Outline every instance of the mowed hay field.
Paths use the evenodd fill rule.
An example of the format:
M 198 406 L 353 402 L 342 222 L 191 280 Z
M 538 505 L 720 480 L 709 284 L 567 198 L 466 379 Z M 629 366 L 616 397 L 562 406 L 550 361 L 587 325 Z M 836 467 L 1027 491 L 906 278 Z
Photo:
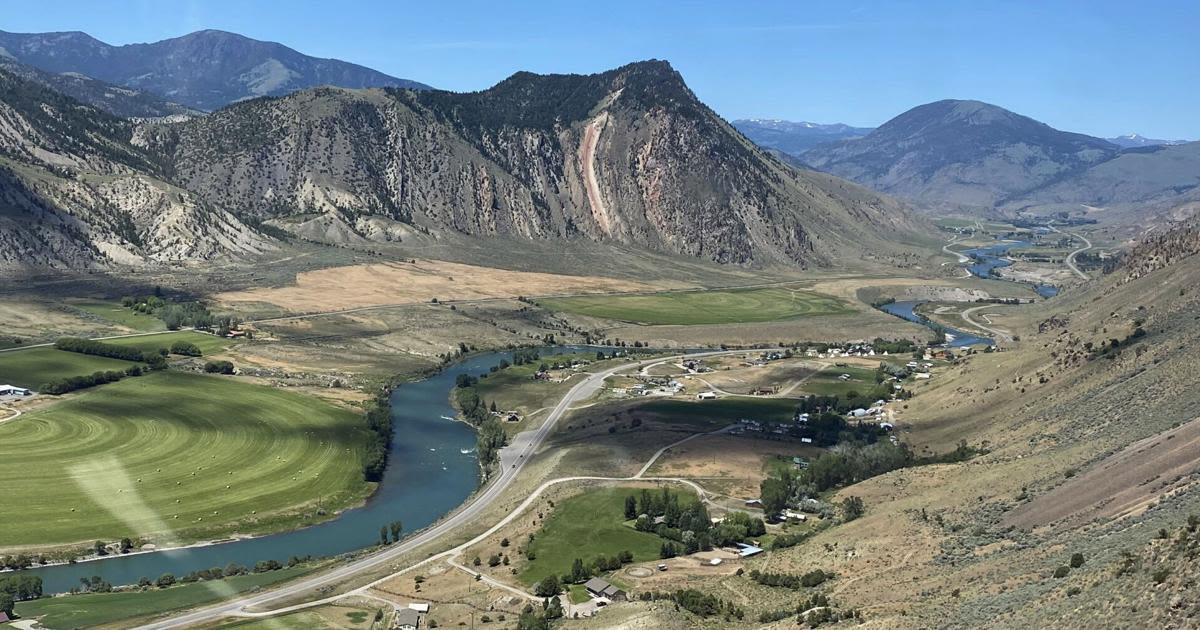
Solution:
M 357 414 L 308 397 L 215 376 L 161 372 L 93 388 L 0 425 L 0 479 L 6 479 L 5 509 L 0 510 L 0 549 L 40 548 L 145 535 L 160 545 L 218 538 L 234 533 L 257 533 L 296 525 L 319 498 L 328 513 L 365 499 L 371 487 L 362 478 L 362 457 L 367 438 L 364 420 Z
M 50 381 L 66 377 L 88 375 L 98 371 L 122 371 L 135 364 L 127 361 L 77 353 L 61 351 L 51 347 L 41 347 L 0 353 L 0 384 L 10 384 L 35 390 Z M 0 450 L 4 444 L 0 442 Z
M 855 309 L 833 297 L 809 291 L 775 287 L 763 288 L 704 291 L 671 292 L 646 295 L 593 296 L 540 299 L 538 305 L 547 309 L 606 319 L 651 325 L 688 325 L 778 321 L 816 315 L 832 315 L 853 313 Z
M 169 348 L 173 343 L 180 341 L 194 344 L 205 354 L 216 353 L 231 345 L 232 340 L 211 334 L 192 331 L 177 331 L 158 334 L 135 336 L 100 340 L 104 343 L 138 348 L 143 351 L 154 351 L 160 348 Z

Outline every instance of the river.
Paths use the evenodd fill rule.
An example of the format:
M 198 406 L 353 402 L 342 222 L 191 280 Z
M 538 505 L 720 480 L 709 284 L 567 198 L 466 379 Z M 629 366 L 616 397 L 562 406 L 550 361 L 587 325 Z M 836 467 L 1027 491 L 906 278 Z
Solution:
M 111 557 L 101 560 L 36 568 L 28 571 L 42 577 L 46 594 L 65 592 L 79 584 L 79 578 L 98 575 L 115 585 L 136 583 L 144 575 L 152 580 L 166 572 L 179 576 L 204 568 L 223 567 L 232 561 L 249 567 L 261 560 L 287 561 L 291 556 L 333 556 L 369 547 L 379 540 L 379 527 L 399 519 L 408 533 L 430 525 L 463 503 L 480 486 L 479 465 L 475 454 L 476 432 L 469 425 L 452 419 L 456 414 L 448 399 L 458 373 L 484 374 L 502 359 L 512 360 L 512 352 L 496 352 L 473 356 L 452 365 L 431 378 L 398 386 L 391 397 L 394 437 L 387 470 L 376 492 L 363 507 L 345 511 L 335 519 L 299 530 L 220 544 Z M 575 351 L 578 347 L 541 348 L 542 353 Z
M 972 264 L 967 267 L 970 273 L 978 277 L 995 279 L 998 277 L 991 274 L 994 269 L 1010 266 L 1012 262 L 1002 257 L 1011 249 L 1031 245 L 1026 241 L 1004 241 L 992 245 L 964 250 L 961 252 L 972 259 Z M 1048 298 L 1057 295 L 1059 291 L 1057 286 L 1046 284 L 1034 284 L 1033 288 L 1040 296 Z
M 883 311 L 906 320 L 921 324 L 936 330 L 943 330 L 947 336 L 947 347 L 962 347 L 979 344 L 994 345 L 994 341 L 990 338 L 976 335 L 957 329 L 936 324 L 916 313 L 915 308 L 925 302 L 921 301 L 896 301 L 878 307 Z

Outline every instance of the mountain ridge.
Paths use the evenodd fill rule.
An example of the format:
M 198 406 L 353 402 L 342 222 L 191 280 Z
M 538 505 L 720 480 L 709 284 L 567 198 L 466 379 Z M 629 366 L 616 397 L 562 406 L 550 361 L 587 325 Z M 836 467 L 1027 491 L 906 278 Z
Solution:
M 297 90 L 327 84 L 353 88 L 378 87 L 403 87 L 413 89 L 429 89 L 424 84 L 391 76 L 366 67 L 334 59 L 322 59 L 305 55 L 280 43 L 257 40 L 234 33 L 209 29 L 150 43 L 109 45 L 81 31 L 45 33 L 15 33 L 0 31 L 0 47 L 14 60 L 51 73 L 77 72 L 98 80 L 150 93 L 195 109 L 210 111 L 247 98 L 282 95 Z

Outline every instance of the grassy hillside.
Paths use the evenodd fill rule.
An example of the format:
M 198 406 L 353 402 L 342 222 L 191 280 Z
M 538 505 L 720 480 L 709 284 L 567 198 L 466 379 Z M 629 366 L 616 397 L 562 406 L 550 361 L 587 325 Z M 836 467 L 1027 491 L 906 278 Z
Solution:
M 316 496 L 329 512 L 364 499 L 370 489 L 362 479 L 362 450 L 366 440 L 363 421 L 357 414 L 299 395 L 219 377 L 167 372 L 151 374 L 95 388 L 0 425 L 0 478 L 18 481 L 8 484 L 7 503 L 22 508 L 0 512 L 0 537 L 6 548 L 40 547 L 145 536 L 160 544 L 190 541 L 291 527 L 314 513 Z

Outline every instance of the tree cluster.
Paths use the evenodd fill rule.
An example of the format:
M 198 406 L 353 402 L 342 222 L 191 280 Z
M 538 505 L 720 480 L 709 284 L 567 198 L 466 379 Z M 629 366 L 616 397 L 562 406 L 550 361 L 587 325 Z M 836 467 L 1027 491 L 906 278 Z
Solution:
M 800 575 L 783 573 L 771 573 L 761 572 L 756 569 L 749 572 L 749 576 L 752 581 L 765 586 L 788 588 L 795 590 L 802 588 L 810 588 L 818 586 L 832 578 L 833 574 L 817 569 Z
M 365 454 L 363 468 L 364 480 L 371 482 L 376 482 L 380 481 L 387 466 L 389 453 L 393 437 L 392 424 L 392 417 L 389 396 L 386 392 L 380 394 L 368 405 L 366 415 L 367 428 L 370 434 L 368 447 Z
M 230 375 L 235 374 L 235 367 L 232 362 L 225 360 L 216 360 L 206 362 L 203 369 L 207 373 Z
M 721 616 L 730 621 L 743 619 L 745 615 L 744 610 L 732 603 L 715 596 L 693 589 L 685 589 L 672 592 L 663 592 L 649 591 L 641 593 L 638 598 L 644 601 L 669 600 L 674 602 L 681 608 L 701 617 Z
M 136 362 L 145 361 L 145 353 L 135 347 L 112 344 L 86 339 L 74 337 L 62 337 L 55 342 L 54 347 L 59 350 Z
M 127 376 L 139 376 L 143 373 L 140 366 L 134 365 L 123 371 L 98 371 L 88 375 L 75 376 L 56 379 L 42 385 L 39 389 L 41 393 L 53 395 L 61 395 L 69 392 L 118 381 Z

